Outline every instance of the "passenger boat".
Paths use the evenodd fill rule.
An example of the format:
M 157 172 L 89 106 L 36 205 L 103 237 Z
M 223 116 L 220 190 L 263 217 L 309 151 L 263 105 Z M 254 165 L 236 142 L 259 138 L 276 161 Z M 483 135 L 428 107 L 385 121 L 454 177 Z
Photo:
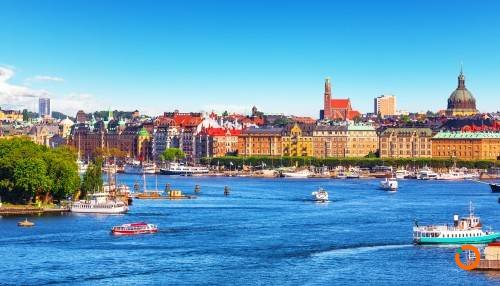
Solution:
M 157 225 L 144 223 L 145 222 L 139 222 L 137 223 L 123 224 L 118 226 L 114 226 L 111 231 L 112 234 L 117 235 L 127 235 L 146 234 L 150 234 L 158 232 L 158 228 Z
M 431 170 L 433 169 L 426 167 L 425 167 L 419 171 L 417 177 L 417 179 L 424 180 L 434 180 L 438 178 L 438 174 Z
M 318 202 L 326 202 L 330 199 L 329 198 L 328 192 L 323 189 L 324 188 L 319 188 L 319 190 L 311 193 L 313 197 L 314 200 Z
M 102 192 L 98 193 L 91 194 L 89 200 L 82 200 L 72 203 L 70 207 L 70 212 L 81 213 L 88 213 L 111 214 L 118 214 L 125 213 L 129 210 L 127 204 L 120 200 L 112 197 L 108 192 Z
M 500 184 L 490 183 L 492 184 L 489 184 L 490 187 L 493 193 L 499 193 L 500 191 Z
M 28 221 L 27 217 L 24 221 L 22 221 L 18 222 L 18 226 L 21 227 L 32 227 L 36 224 L 34 222 Z
M 133 161 L 133 162 L 125 164 L 124 169 L 124 173 L 129 174 L 144 174 L 142 173 L 151 174 L 155 174 L 156 172 L 156 165 L 152 163 L 148 163 L 142 162 L 142 165 L 141 163 L 137 161 Z
M 207 174 L 209 173 L 209 169 L 205 167 L 201 166 L 189 166 L 182 164 L 174 162 L 168 164 L 166 168 L 162 168 L 160 169 L 160 173 L 166 175 L 178 175 L 189 176 L 196 175 Z
M 393 192 L 397 191 L 398 187 L 398 181 L 394 178 L 385 178 L 385 180 L 380 182 L 380 188 L 384 190 Z
M 459 218 L 459 215 L 454 215 L 454 222 L 452 226 L 448 225 L 437 225 L 419 226 L 416 221 L 413 230 L 413 241 L 417 244 L 480 244 L 489 243 L 500 237 L 500 233 L 494 232 L 490 230 L 488 231 L 483 231 L 481 222 L 479 217 L 475 216 L 472 204 L 470 202 L 469 211 L 469 216 L 464 218 Z

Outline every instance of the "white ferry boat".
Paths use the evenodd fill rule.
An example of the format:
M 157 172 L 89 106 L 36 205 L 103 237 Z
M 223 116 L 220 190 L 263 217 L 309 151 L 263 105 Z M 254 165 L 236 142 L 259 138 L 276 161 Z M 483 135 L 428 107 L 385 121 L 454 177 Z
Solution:
M 329 196 L 327 190 L 326 192 L 323 188 L 319 188 L 319 190 L 314 192 L 312 192 L 313 199 L 318 202 L 325 202 L 329 200 Z
M 440 180 L 449 180 L 447 181 L 461 180 L 465 179 L 465 174 L 462 172 L 457 171 L 453 170 L 451 170 L 447 173 L 439 174 L 437 178 L 435 179 Z
M 91 195 L 89 200 L 82 200 L 72 203 L 70 207 L 70 212 L 81 213 L 88 213 L 111 214 L 117 214 L 126 213 L 128 210 L 128 206 L 123 201 L 113 198 L 111 198 L 107 192 L 102 192 L 100 193 L 95 193 Z
M 156 172 L 156 168 L 155 164 L 151 163 L 144 163 L 144 161 L 141 165 L 140 163 L 132 162 L 133 163 L 129 163 L 125 164 L 124 169 L 124 173 L 129 174 L 144 174 L 142 173 L 151 174 L 155 174 Z
M 453 225 L 437 225 L 419 226 L 417 222 L 413 228 L 413 241 L 417 244 L 479 244 L 488 243 L 500 238 L 500 234 L 492 231 L 483 231 L 481 221 L 480 223 L 480 218 L 474 215 L 474 211 L 471 203 L 470 202 L 469 212 L 469 216 L 464 218 L 459 218 L 459 215 L 454 215 L 454 221 Z
M 393 192 L 397 191 L 398 187 L 398 181 L 394 178 L 386 178 L 385 180 L 380 182 L 380 188 L 384 190 Z
M 438 174 L 434 172 L 431 168 L 425 167 L 418 172 L 417 179 L 424 180 L 434 180 L 438 178 Z
M 205 167 L 201 166 L 186 166 L 188 165 L 173 162 L 168 164 L 166 168 L 161 168 L 160 171 L 161 174 L 170 175 L 187 175 L 185 176 L 196 175 L 207 174 L 209 173 L 209 169 Z

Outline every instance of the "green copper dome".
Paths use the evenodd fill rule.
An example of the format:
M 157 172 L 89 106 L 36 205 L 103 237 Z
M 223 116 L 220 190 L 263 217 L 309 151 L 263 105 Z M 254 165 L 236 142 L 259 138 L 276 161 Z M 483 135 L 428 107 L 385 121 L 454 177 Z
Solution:
M 150 135 L 148 131 L 143 127 L 138 133 L 138 136 L 141 137 L 149 137 Z

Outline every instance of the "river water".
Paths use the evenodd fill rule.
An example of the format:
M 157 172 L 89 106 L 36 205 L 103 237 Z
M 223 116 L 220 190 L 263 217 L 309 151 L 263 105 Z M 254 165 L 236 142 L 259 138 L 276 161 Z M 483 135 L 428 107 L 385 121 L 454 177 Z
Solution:
M 461 271 L 454 263 L 455 246 L 425 247 L 412 245 L 412 225 L 416 218 L 420 224 L 452 223 L 454 213 L 467 214 L 470 200 L 484 224 L 500 231 L 500 205 L 488 185 L 471 182 L 401 181 L 398 193 L 388 193 L 378 189 L 378 180 L 284 179 L 181 177 L 158 176 L 158 182 L 162 190 L 166 182 L 188 194 L 192 193 L 196 183 L 202 187 L 197 199 L 172 201 L 166 200 L 158 201 L 136 200 L 126 215 L 83 215 L 71 214 L 30 217 L 37 225 L 31 229 L 17 227 L 16 223 L 24 217 L 4 217 L 0 219 L 0 284 L 13 285 L 70 284 L 75 285 L 201 285 L 402 285 L 500 285 L 500 275 Z M 161 230 L 157 234 L 128 237 L 113 237 L 109 231 L 113 225 L 141 221 L 158 224 Z M 310 201 L 310 193 L 321 186 L 329 191 L 331 202 L 322 204 Z M 141 178 L 131 175 L 119 175 L 119 180 L 131 186 Z M 227 184 L 231 189 L 231 195 L 225 198 L 222 191 Z M 155 176 L 148 176 L 148 185 L 155 186 Z

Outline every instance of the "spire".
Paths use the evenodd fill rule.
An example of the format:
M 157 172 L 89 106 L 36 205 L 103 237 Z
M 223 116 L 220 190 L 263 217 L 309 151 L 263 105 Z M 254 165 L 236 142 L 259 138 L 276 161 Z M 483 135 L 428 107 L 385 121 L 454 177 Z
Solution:
M 465 77 L 463 73 L 463 62 L 461 62 L 460 75 L 459 73 L 458 80 L 458 89 L 465 89 Z
M 330 77 L 326 77 L 325 80 L 325 94 L 331 94 L 331 82 Z

